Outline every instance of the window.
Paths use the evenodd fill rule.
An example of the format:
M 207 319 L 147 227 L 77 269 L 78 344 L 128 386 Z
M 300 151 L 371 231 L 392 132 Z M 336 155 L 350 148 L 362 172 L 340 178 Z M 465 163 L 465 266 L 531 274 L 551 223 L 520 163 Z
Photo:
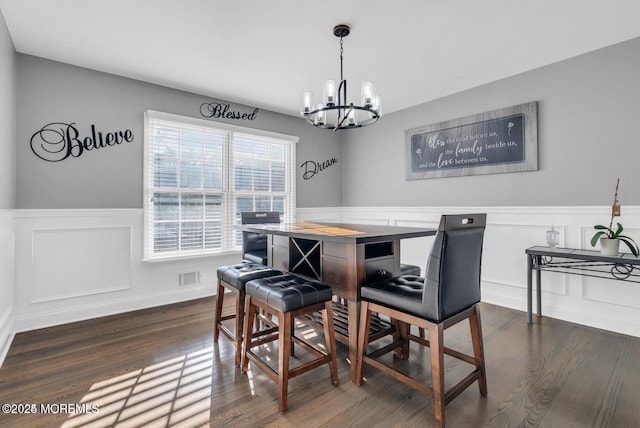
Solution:
M 293 221 L 295 210 L 295 144 L 299 138 L 290 136 L 163 113 L 148 111 L 145 115 L 144 207 L 145 211 L 145 256 L 147 260 L 220 253 L 240 250 L 242 242 L 240 232 L 235 226 L 240 223 L 240 211 L 279 211 L 284 221 Z

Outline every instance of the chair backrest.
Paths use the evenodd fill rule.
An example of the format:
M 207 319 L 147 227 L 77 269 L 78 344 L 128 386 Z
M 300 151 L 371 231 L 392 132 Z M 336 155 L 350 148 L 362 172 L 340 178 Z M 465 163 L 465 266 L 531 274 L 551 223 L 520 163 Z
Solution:
M 241 224 L 247 224 L 274 223 L 280 223 L 280 213 L 276 211 L 277 212 L 241 212 Z M 252 232 L 243 232 L 243 254 L 249 251 L 260 250 L 266 251 L 267 245 L 267 239 L 266 235 Z
M 241 223 L 244 224 L 274 223 L 280 223 L 280 213 L 276 211 L 277 212 L 266 212 L 241 212 Z
M 428 258 L 425 274 L 425 282 L 422 300 L 428 318 L 437 321 L 441 321 L 467 308 L 480 301 L 480 284 L 481 264 L 484 232 L 486 224 L 486 214 L 471 214 L 467 215 L 443 215 Z

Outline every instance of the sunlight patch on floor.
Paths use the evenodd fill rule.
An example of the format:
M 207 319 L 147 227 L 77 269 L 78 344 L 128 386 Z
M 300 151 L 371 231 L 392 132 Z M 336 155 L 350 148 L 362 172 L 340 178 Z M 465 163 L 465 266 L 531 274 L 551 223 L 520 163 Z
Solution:
M 213 348 L 209 348 L 174 358 L 140 369 L 135 370 L 94 384 L 79 403 L 88 405 L 87 409 L 97 408 L 97 412 L 73 413 L 61 427 L 65 428 L 113 426 L 118 427 L 143 426 L 147 427 L 160 426 L 164 427 L 195 426 L 209 423 L 210 415 L 212 368 L 213 360 L 212 356 Z

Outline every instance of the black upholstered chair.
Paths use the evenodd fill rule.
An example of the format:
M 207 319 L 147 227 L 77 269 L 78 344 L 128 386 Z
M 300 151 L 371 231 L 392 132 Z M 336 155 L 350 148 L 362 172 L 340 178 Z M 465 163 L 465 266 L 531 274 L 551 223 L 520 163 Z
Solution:
M 220 331 L 230 340 L 236 346 L 235 361 L 236 368 L 240 366 L 241 358 L 244 316 L 245 284 L 250 280 L 272 276 L 282 275 L 282 272 L 267 267 L 261 264 L 253 263 L 242 263 L 234 265 L 220 267 L 217 271 L 218 284 L 216 304 L 216 311 L 214 317 L 214 342 L 218 341 Z M 225 290 L 229 290 L 235 294 L 235 308 L 234 312 L 223 315 L 223 307 Z M 233 331 L 223 324 L 223 321 L 235 319 L 235 327 Z
M 282 414 L 286 411 L 289 379 L 325 364 L 329 364 L 331 381 L 334 386 L 338 386 L 338 376 L 332 306 L 332 289 L 327 285 L 290 274 L 270 277 L 250 281 L 246 285 L 244 341 L 243 348 L 242 371 L 246 373 L 250 360 L 279 386 L 279 409 Z M 324 351 L 308 341 L 295 335 L 295 319 L 318 311 L 322 312 L 322 320 L 325 340 Z M 277 371 L 267 361 L 268 356 L 263 359 L 253 348 L 278 340 Z M 292 368 L 290 366 L 290 358 L 293 353 L 294 345 L 299 345 L 316 358 Z M 260 311 L 277 317 L 277 326 L 264 328 L 262 323 L 252 323 L 256 316 Z
M 243 260 L 250 262 L 267 265 L 268 261 L 267 248 L 267 239 L 266 235 L 252 232 L 243 232 Z M 241 212 L 241 224 L 248 224 L 275 223 L 280 223 L 280 212 Z
M 486 214 L 443 215 L 428 258 L 425 277 L 402 276 L 381 281 L 361 287 L 362 302 L 359 329 L 358 357 L 356 369 L 358 386 L 362 383 L 364 363 L 373 366 L 433 398 L 436 427 L 444 426 L 444 409 L 446 405 L 477 380 L 481 395 L 487 395 L 487 387 L 479 305 L 480 299 L 480 277 L 483 242 L 486 219 Z M 409 358 L 409 340 L 430 347 L 432 386 L 425 385 L 392 367 L 377 360 L 380 356 L 392 351 L 404 358 Z M 369 352 L 367 338 L 371 314 L 376 312 L 385 315 L 398 322 L 400 332 L 391 344 Z M 469 318 L 473 356 L 445 347 L 443 341 L 443 330 Z M 444 353 L 473 365 L 473 371 L 458 383 L 445 392 L 444 371 Z M 410 334 L 411 324 L 423 328 L 428 332 L 428 340 Z

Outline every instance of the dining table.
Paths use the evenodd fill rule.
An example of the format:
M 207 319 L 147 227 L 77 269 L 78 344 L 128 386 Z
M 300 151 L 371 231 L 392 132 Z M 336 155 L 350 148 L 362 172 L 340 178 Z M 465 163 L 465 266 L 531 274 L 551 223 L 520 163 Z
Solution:
M 356 381 L 355 364 L 357 356 L 357 339 L 360 303 L 360 289 L 363 285 L 400 274 L 400 240 L 405 239 L 432 236 L 438 231 L 433 228 L 342 223 L 308 222 L 296 222 L 292 223 L 248 224 L 240 226 L 241 231 L 265 234 L 267 238 L 267 251 L 268 265 L 273 268 L 299 275 L 330 285 L 338 299 L 335 312 L 335 321 L 336 339 L 348 345 L 352 382 Z M 425 261 L 427 256 L 425 246 Z

